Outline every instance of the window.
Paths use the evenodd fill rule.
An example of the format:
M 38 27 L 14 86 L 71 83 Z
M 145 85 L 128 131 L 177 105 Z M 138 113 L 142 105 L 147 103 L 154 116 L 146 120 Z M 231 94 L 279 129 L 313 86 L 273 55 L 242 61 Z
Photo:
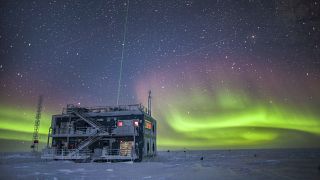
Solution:
M 152 129 L 152 125 L 150 121 L 145 120 L 145 128 L 150 129 Z

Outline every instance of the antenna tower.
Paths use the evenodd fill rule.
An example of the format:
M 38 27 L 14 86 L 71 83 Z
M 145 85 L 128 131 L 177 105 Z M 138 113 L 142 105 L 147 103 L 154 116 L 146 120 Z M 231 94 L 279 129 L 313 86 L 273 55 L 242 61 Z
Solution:
M 40 124 L 41 115 L 42 107 L 43 98 L 40 94 L 38 101 L 37 110 L 35 120 L 34 126 L 33 139 L 32 143 L 31 148 L 33 152 L 37 152 L 38 151 L 39 137 L 38 133 Z

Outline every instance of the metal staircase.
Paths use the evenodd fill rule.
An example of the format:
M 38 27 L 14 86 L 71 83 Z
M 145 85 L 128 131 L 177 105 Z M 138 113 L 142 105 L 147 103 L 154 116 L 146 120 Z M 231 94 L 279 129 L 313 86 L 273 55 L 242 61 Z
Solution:
M 103 126 L 90 117 L 85 117 L 87 116 L 83 113 L 82 113 L 80 109 L 75 109 L 71 112 L 75 115 L 86 122 L 91 126 L 97 129 L 97 131 L 96 133 L 91 135 L 86 139 L 79 144 L 77 148 L 71 151 L 68 155 L 71 159 L 76 156 L 78 157 L 81 156 L 86 156 L 86 154 L 82 154 L 81 151 L 84 151 L 82 150 L 98 140 L 102 138 L 102 137 L 100 134 L 106 133 Z
M 85 116 L 82 112 L 75 110 L 73 110 L 73 114 L 74 114 L 80 118 L 81 119 L 88 123 L 89 125 L 95 128 L 101 133 L 105 133 L 107 132 L 103 129 L 105 128 L 93 119 Z
M 98 136 L 98 133 L 93 136 L 90 136 L 79 144 L 77 148 L 71 151 L 68 155 L 69 157 L 78 156 L 79 156 L 80 151 L 84 149 L 86 147 L 90 145 L 98 140 L 102 138 L 102 136 Z

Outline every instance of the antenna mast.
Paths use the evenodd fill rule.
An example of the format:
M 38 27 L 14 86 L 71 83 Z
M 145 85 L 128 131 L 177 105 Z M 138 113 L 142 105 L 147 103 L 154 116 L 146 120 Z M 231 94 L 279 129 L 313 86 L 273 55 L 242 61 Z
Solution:
M 35 120 L 34 126 L 33 141 L 31 147 L 33 152 L 37 152 L 38 151 L 39 137 L 38 133 L 39 129 L 41 116 L 42 106 L 43 99 L 42 95 L 40 95 L 38 101 L 37 110 Z
M 151 117 L 151 107 L 152 109 L 151 104 L 151 97 L 152 99 L 151 94 L 151 90 L 149 90 L 148 101 L 148 113 Z

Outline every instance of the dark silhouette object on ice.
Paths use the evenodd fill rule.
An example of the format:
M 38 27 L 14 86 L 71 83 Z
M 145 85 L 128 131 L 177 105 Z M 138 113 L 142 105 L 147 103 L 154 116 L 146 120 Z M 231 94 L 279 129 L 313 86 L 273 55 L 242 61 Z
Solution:
M 204 157 L 201 157 L 200 160 L 204 160 Z
M 254 154 L 255 159 L 257 156 L 257 154 Z

